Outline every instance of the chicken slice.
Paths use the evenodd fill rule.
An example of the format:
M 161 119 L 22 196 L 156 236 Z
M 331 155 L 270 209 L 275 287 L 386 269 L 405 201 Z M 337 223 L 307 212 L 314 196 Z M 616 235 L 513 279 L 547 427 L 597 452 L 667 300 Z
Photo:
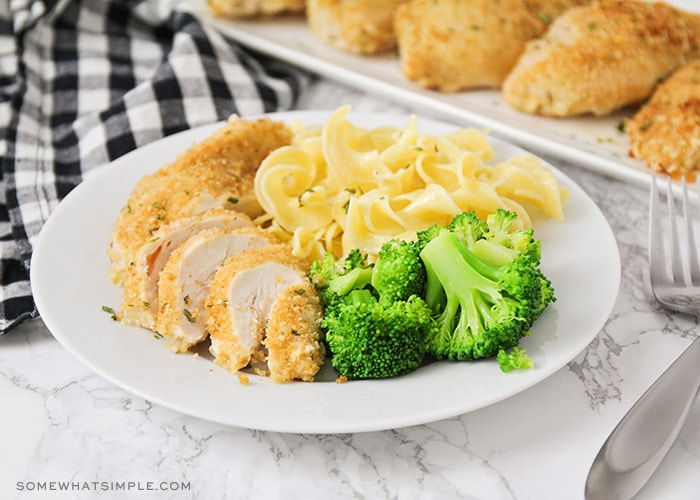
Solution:
M 676 9 L 667 4 L 628 0 L 622 1 L 604 0 L 591 5 L 571 9 L 555 20 L 543 38 L 529 43 L 517 64 L 505 80 L 502 89 L 502 96 L 508 104 L 522 111 L 549 116 L 561 117 L 585 114 L 604 115 L 630 104 L 639 102 L 649 97 L 658 82 L 687 61 L 700 55 L 700 34 L 694 30 L 693 25 L 697 26 L 696 16 Z
M 377 54 L 391 51 L 396 48 L 396 38 L 394 32 L 393 20 L 396 8 L 409 0 L 384 0 L 380 2 L 369 0 L 308 0 L 307 5 L 306 19 L 310 30 L 316 37 L 333 46 L 342 50 L 358 54 Z
M 201 231 L 193 235 L 173 251 L 162 270 L 158 282 L 158 301 L 159 307 L 156 325 L 157 332 L 169 340 L 168 347 L 175 352 L 183 352 L 204 340 L 208 335 L 206 328 L 206 310 L 204 300 L 209 290 L 209 285 L 216 271 L 227 258 L 250 248 L 256 248 L 276 243 L 277 239 L 257 227 L 248 227 L 231 229 L 218 227 Z
M 118 317 L 124 324 L 139 326 L 154 330 L 158 308 L 158 280 L 161 273 L 173 251 L 195 234 L 205 229 L 216 228 L 234 229 L 247 226 L 252 227 L 253 223 L 248 216 L 230 210 L 214 209 L 201 214 L 176 220 L 159 228 L 153 235 L 151 240 L 141 247 L 128 270 L 124 286 L 123 303 Z
M 279 295 L 287 288 L 293 286 L 301 286 L 308 282 L 308 262 L 292 255 L 290 246 L 283 244 L 278 244 L 260 248 L 246 250 L 226 260 L 222 267 L 218 270 L 210 285 L 209 295 L 206 301 L 207 313 L 206 324 L 209 331 L 211 342 L 210 350 L 216 363 L 231 372 L 235 372 L 247 366 L 262 348 L 262 342 L 273 306 Z
M 270 378 L 274 381 L 280 383 L 296 380 L 313 381 L 324 360 L 325 350 L 323 345 L 320 325 L 323 314 L 320 298 L 313 284 L 309 280 L 303 283 L 292 285 L 281 292 L 273 304 L 269 317 L 263 344 L 267 350 L 267 364 Z
M 304 11 L 305 7 L 305 0 L 208 0 L 208 4 L 209 8 L 214 15 L 219 16 L 232 18 L 245 17 L 260 15 L 275 15 L 283 13 L 300 13 Z
M 477 87 L 498 88 L 524 49 L 526 43 L 542 34 L 551 21 L 570 7 L 589 3 L 593 0 L 472 0 L 468 2 L 457 2 L 449 0 L 414 0 L 398 8 L 395 19 L 395 30 L 399 49 L 400 69 L 406 77 L 424 87 L 450 92 Z
M 152 174 L 144 176 L 137 184 L 114 226 L 107 251 L 112 265 L 112 278 L 115 283 L 123 285 L 127 272 L 140 248 L 153 238 L 159 227 L 180 218 L 198 214 L 214 208 L 228 208 L 255 217 L 263 212 L 254 194 L 254 176 L 261 162 L 273 150 L 291 142 L 292 131 L 286 124 L 268 119 L 245 120 L 234 116 L 222 127 L 209 137 L 184 152 L 174 161 Z
M 686 176 L 690 182 L 695 179 L 700 169 L 700 59 L 696 59 L 678 70 L 667 80 L 658 86 L 649 102 L 642 107 L 625 126 L 630 138 L 630 155 L 642 160 L 655 171 L 665 173 L 675 178 Z

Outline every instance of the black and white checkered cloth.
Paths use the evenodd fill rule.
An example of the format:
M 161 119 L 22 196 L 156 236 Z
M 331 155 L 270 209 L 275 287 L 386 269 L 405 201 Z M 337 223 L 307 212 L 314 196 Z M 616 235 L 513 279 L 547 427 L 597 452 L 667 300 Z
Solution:
M 225 119 L 234 112 L 242 116 L 292 108 L 308 76 L 282 63 L 246 51 L 201 22 L 189 11 L 187 3 L 176 0 L 0 0 L 0 334 L 37 313 L 31 295 L 28 273 L 33 242 L 50 213 L 87 172 L 153 140 L 196 126 Z

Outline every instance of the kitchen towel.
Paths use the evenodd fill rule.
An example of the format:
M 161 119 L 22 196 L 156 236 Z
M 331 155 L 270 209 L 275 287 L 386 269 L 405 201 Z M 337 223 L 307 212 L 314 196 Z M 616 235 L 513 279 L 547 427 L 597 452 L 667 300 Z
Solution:
M 165 136 L 200 125 L 223 120 L 234 114 L 246 116 L 292 108 L 308 80 L 308 75 L 284 63 L 243 49 L 197 18 L 185 0 L 0 0 L 0 333 L 4 333 L 23 320 L 38 315 L 30 292 L 29 269 L 33 243 L 52 210 L 81 180 L 85 174 L 134 149 Z

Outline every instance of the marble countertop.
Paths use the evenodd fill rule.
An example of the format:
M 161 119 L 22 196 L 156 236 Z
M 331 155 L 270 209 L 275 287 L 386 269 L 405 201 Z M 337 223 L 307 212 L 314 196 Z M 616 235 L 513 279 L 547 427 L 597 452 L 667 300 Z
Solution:
M 588 468 L 603 442 L 629 407 L 698 334 L 697 320 L 661 310 L 650 293 L 646 260 L 648 191 L 552 158 L 548 159 L 579 184 L 599 206 L 615 232 L 622 259 L 621 289 L 608 323 L 586 349 L 561 370 L 535 386 L 504 401 L 464 415 L 419 426 L 379 432 L 332 435 L 297 435 L 233 428 L 190 417 L 150 403 L 107 382 L 78 361 L 53 338 L 40 319 L 32 320 L 0 338 L 0 392 L 2 423 L 0 430 L 0 498 L 172 498 L 389 499 L 582 499 Z M 700 405 L 695 405 L 680 437 L 654 477 L 637 497 L 641 500 L 697 498 L 700 485 Z M 297 105 L 301 109 L 334 109 L 341 103 L 351 103 L 355 110 L 410 113 L 414 111 L 325 80 L 315 80 Z M 75 483 L 70 493 L 59 492 L 61 482 Z

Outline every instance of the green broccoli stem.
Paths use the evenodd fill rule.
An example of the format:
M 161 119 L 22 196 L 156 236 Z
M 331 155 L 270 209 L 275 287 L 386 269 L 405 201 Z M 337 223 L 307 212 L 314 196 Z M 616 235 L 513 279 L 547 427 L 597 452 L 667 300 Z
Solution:
M 495 274 L 495 269 L 483 262 L 471 253 L 463 242 L 452 233 L 445 232 L 429 242 L 421 252 L 421 257 L 426 267 L 427 275 L 426 301 L 434 313 L 439 313 L 437 320 L 439 327 L 438 334 L 434 340 L 436 346 L 442 346 L 439 351 L 449 345 L 471 345 L 471 340 L 467 337 L 478 336 L 483 331 L 485 318 L 490 317 L 490 305 L 502 298 L 499 285 L 488 276 Z M 436 352 L 442 356 L 451 356 L 451 352 Z M 434 298 L 445 296 L 444 304 Z M 455 343 L 445 341 L 451 338 Z
M 369 289 L 357 289 L 349 292 L 346 299 L 343 303 L 356 305 L 361 304 L 367 304 L 377 302 Z
M 470 297 L 477 290 L 496 300 L 500 298 L 500 288 L 496 282 L 497 269 L 485 263 L 475 256 L 453 233 L 445 232 L 429 242 L 421 252 L 421 257 L 425 265 L 428 276 L 428 281 L 426 291 L 426 301 L 433 311 L 441 305 L 434 299 L 444 293 L 447 297 L 447 304 L 452 300 L 458 300 L 459 296 Z
M 355 268 L 342 275 L 335 278 L 329 283 L 328 291 L 332 292 L 338 295 L 342 296 L 346 295 L 355 289 L 361 289 L 371 282 L 373 271 L 369 266 L 368 268 Z

